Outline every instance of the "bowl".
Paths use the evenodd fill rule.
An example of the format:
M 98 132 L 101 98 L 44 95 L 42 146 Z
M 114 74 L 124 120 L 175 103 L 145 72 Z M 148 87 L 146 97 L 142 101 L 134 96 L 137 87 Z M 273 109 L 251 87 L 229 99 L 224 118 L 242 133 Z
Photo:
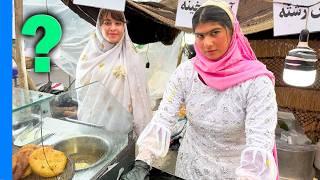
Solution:
M 75 171 L 78 171 L 90 168 L 95 166 L 104 160 L 108 153 L 110 149 L 107 143 L 102 139 L 97 137 L 91 136 L 77 136 L 79 137 L 75 137 L 63 140 L 59 142 L 54 145 L 54 149 L 56 149 L 63 152 L 68 156 L 71 158 L 75 165 Z

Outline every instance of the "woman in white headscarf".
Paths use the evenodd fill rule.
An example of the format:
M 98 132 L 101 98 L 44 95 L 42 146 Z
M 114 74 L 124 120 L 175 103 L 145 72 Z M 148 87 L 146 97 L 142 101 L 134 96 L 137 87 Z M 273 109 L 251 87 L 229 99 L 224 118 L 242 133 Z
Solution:
M 101 89 L 94 89 L 90 91 L 78 91 L 79 105 L 78 116 L 79 120 L 102 125 L 108 126 L 107 118 L 102 115 L 115 103 L 108 100 L 110 92 L 124 108 L 133 115 L 133 125 L 135 133 L 139 134 L 151 119 L 151 108 L 147 88 L 144 65 L 135 50 L 127 30 L 125 17 L 122 12 L 114 11 L 105 9 L 101 9 L 99 13 L 96 27 L 96 31 L 91 37 L 81 56 L 77 66 L 76 83 L 76 87 L 80 87 L 96 81 L 98 81 L 103 85 Z

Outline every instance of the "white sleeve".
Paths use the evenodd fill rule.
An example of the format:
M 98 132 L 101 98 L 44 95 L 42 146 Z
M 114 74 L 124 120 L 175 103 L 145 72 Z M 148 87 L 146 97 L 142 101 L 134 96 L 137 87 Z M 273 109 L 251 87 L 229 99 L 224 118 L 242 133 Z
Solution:
M 245 126 L 246 136 L 246 148 L 242 151 L 241 155 L 241 159 L 240 166 L 236 169 L 236 173 L 238 177 L 245 177 L 248 179 L 262 180 L 266 179 L 275 180 L 278 172 L 276 163 L 274 158 L 272 152 L 275 142 L 275 130 L 277 122 L 277 108 L 276 97 L 273 84 L 271 80 L 266 76 L 256 78 L 250 86 L 247 96 L 247 102 Z
M 149 164 L 157 157 L 163 157 L 167 154 L 169 147 L 171 134 L 174 126 L 178 119 L 178 112 L 181 105 L 184 101 L 184 88 L 185 80 L 184 64 L 181 64 L 171 77 L 168 83 L 158 110 L 154 116 L 151 121 L 147 126 L 142 132 L 137 141 L 138 151 L 137 160 L 141 160 L 146 162 Z

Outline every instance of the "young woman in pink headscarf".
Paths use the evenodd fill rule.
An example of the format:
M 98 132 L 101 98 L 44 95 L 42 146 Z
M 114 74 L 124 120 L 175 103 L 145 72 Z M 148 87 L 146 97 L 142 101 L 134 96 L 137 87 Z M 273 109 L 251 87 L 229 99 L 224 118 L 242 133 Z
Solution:
M 178 118 L 178 112 L 181 104 L 186 104 L 186 115 L 188 122 L 187 128 L 178 153 L 175 175 L 185 179 L 200 180 L 238 179 L 273 180 L 277 178 L 277 170 L 276 161 L 272 152 L 275 142 L 275 129 L 277 122 L 277 106 L 274 88 L 274 76 L 262 63 L 258 61 L 247 40 L 241 31 L 238 22 L 226 4 L 220 1 L 208 1 L 197 10 L 192 19 L 193 29 L 196 39 L 195 44 L 196 56 L 190 61 L 185 62 L 178 67 L 169 82 L 158 111 L 140 136 L 137 142 L 139 152 L 134 169 L 121 178 L 141 180 L 147 175 L 149 166 L 155 158 L 165 156 L 168 151 L 171 132 Z

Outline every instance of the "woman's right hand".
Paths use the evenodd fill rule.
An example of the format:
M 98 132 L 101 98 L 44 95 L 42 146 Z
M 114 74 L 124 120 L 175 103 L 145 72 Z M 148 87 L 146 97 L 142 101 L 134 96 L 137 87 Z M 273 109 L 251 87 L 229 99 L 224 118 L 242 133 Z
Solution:
M 120 177 L 120 180 L 149 180 L 149 172 L 151 168 L 150 167 L 146 162 L 140 160 L 136 160 L 134 164 L 134 165 L 133 169 L 129 171 L 129 172 L 125 174 Z

